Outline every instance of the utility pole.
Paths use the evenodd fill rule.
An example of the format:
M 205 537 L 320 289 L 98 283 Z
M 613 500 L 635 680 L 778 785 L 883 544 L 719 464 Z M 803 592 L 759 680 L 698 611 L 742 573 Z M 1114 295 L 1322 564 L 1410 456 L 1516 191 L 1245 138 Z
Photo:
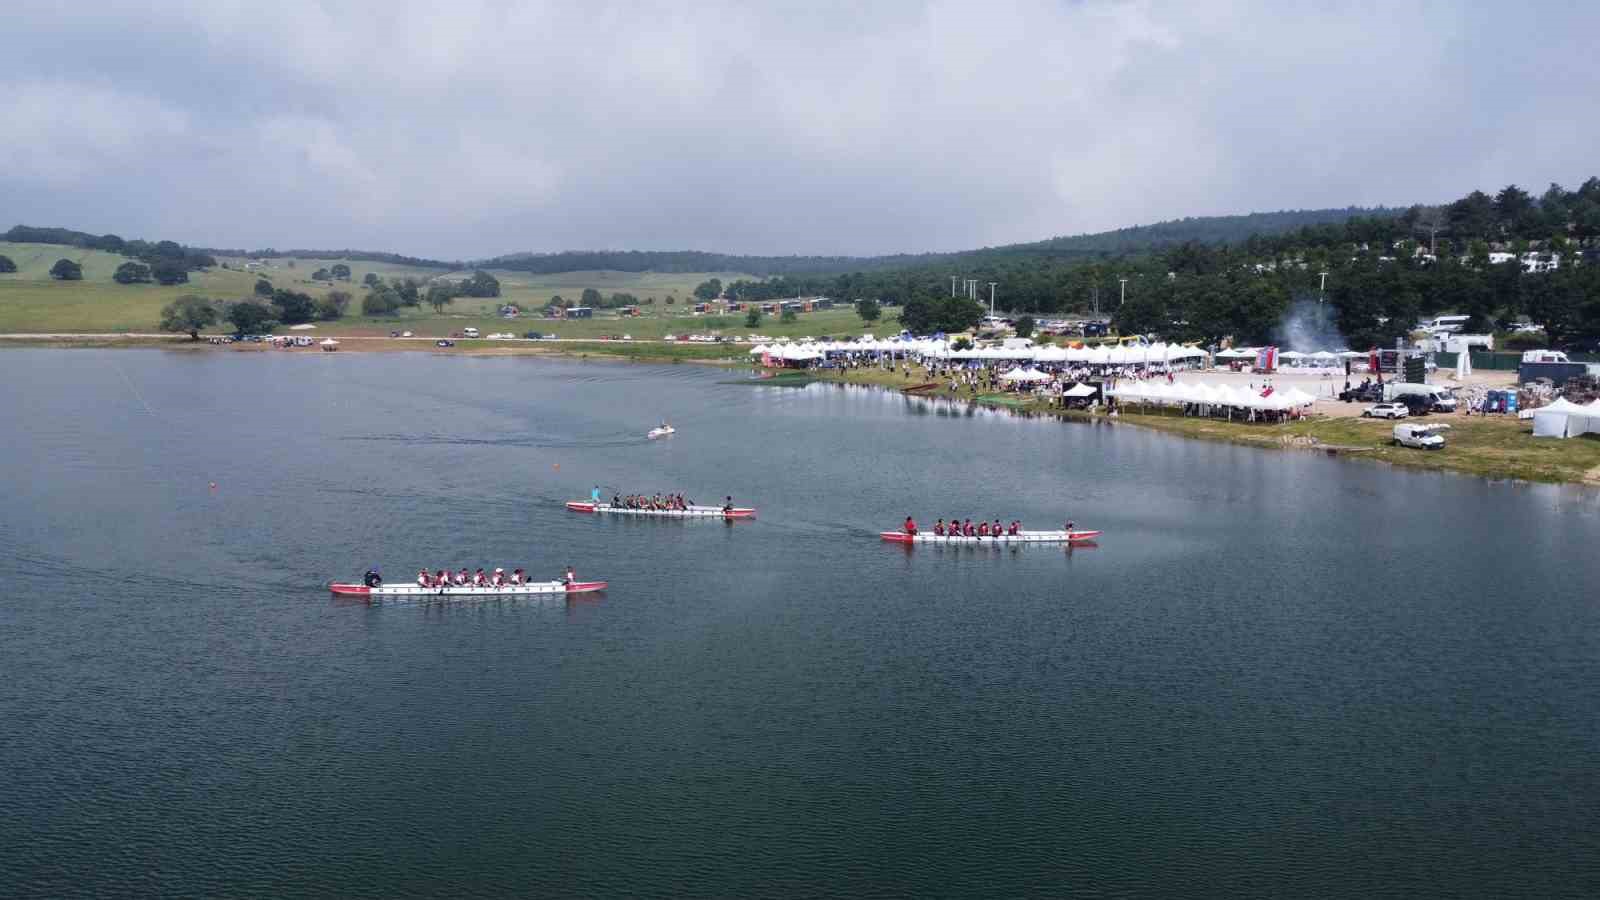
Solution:
M 1329 273 L 1325 271 L 1319 273 L 1320 277 L 1319 294 L 1319 306 L 1324 302 L 1326 279 Z
M 951 279 L 951 296 L 953 299 L 956 295 L 956 287 L 958 276 L 952 274 Z
M 1125 301 L 1125 290 L 1128 279 L 1126 278 L 1119 278 L 1120 287 L 1119 304 L 1119 308 Z
M 995 314 L 995 290 L 997 283 L 991 282 L 987 284 L 991 288 L 990 309 L 990 315 L 992 318 Z
M 1100 314 L 1100 307 L 1098 297 L 1098 284 L 1092 286 L 1092 298 L 1094 315 L 1098 318 Z

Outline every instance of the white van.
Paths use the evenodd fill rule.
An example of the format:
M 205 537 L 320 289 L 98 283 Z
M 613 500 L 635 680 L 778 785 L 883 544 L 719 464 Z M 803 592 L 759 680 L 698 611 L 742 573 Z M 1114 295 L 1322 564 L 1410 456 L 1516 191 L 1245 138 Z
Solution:
M 1431 385 L 1407 383 L 1393 383 L 1385 385 L 1385 400 L 1397 401 L 1407 397 L 1419 397 L 1428 399 L 1430 411 L 1453 412 L 1457 407 L 1457 399 L 1446 390 Z
M 1421 449 L 1442 449 L 1446 444 L 1441 432 L 1450 428 L 1447 424 L 1408 424 L 1393 425 L 1394 442 L 1403 446 Z
M 1465 315 L 1451 315 L 1447 316 L 1440 316 L 1424 324 L 1423 330 L 1432 333 L 1440 333 L 1453 334 L 1462 331 L 1472 317 Z
M 474 327 L 468 327 L 463 329 L 463 337 L 468 338 L 478 338 L 480 334 L 479 330 Z

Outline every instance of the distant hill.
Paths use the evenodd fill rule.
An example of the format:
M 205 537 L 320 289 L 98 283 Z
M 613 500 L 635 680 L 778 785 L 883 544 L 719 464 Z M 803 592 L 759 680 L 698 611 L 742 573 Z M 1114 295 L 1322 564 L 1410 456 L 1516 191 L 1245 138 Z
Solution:
M 954 252 L 871 256 L 749 256 L 696 251 L 623 251 L 601 250 L 511 254 L 469 262 L 414 257 L 393 253 L 355 250 L 182 248 L 197 261 L 212 257 L 327 259 L 376 262 L 448 270 L 478 267 L 546 274 L 597 270 L 672 273 L 739 272 L 760 276 L 815 275 L 906 269 L 945 263 L 967 265 L 1000 259 L 1032 258 L 1068 262 L 1157 251 L 1191 242 L 1205 244 L 1236 243 L 1255 236 L 1282 234 L 1306 226 L 1344 223 L 1353 217 L 1386 218 L 1401 215 L 1401 209 L 1349 207 L 1338 209 L 1293 210 L 1225 216 L 1191 217 L 1097 233 L 1055 237 L 1040 241 Z M 97 235 L 61 228 L 42 228 L 19 225 L 3 236 L 6 240 L 61 244 L 138 256 L 153 246 L 141 241 L 126 241 L 115 235 Z
M 940 263 L 970 263 L 998 257 L 1045 257 L 1065 261 L 1156 251 L 1191 242 L 1206 244 L 1237 243 L 1254 236 L 1270 236 L 1312 225 L 1341 224 L 1354 217 L 1388 218 L 1400 215 L 1403 209 L 1349 207 L 1334 209 L 1294 210 L 1238 215 L 1185 218 L 1091 234 L 1056 237 L 1041 241 L 945 253 L 901 254 L 866 257 L 834 256 L 745 256 L 692 251 L 571 251 L 544 254 L 518 253 L 477 261 L 476 266 L 548 274 L 578 270 L 685 272 L 736 271 L 760 275 L 831 274 L 917 267 Z

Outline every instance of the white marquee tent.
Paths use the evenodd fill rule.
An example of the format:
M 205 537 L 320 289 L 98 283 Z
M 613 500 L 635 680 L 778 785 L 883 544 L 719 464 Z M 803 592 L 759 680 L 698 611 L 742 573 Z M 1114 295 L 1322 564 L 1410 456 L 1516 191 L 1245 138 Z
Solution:
M 1587 433 L 1600 433 L 1600 400 L 1581 405 L 1573 403 L 1562 397 L 1552 403 L 1533 411 L 1533 436 L 1562 438 L 1575 437 Z

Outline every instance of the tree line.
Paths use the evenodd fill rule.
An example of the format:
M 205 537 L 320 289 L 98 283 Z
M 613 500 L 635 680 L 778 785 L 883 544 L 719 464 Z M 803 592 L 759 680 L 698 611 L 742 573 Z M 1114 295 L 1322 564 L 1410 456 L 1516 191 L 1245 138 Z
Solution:
M 159 265 L 180 267 L 186 272 L 212 267 L 217 264 L 215 258 L 208 252 L 185 247 L 175 242 L 167 240 L 152 242 L 141 240 L 126 240 L 115 234 L 95 235 L 62 228 L 17 225 L 0 235 L 0 239 L 11 242 L 57 244 L 115 253 L 135 259 L 153 268 Z

